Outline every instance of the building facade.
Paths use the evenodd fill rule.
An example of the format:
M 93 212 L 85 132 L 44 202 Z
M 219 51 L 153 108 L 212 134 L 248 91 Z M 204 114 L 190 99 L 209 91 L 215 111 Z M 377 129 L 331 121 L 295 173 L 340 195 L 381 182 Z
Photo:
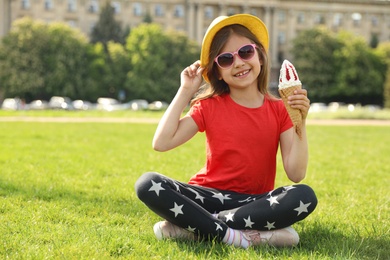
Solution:
M 289 50 L 292 46 L 292 40 L 298 35 L 300 31 L 312 28 L 316 26 L 324 26 L 333 31 L 346 30 L 362 36 L 369 42 L 374 36 L 379 42 L 390 41 L 390 0 L 245 0 L 230 0 L 226 1 L 208 0 L 140 0 L 136 1 L 126 0 L 110 0 L 115 10 L 116 19 L 124 26 L 136 27 L 142 22 L 146 14 L 150 15 L 153 21 L 160 24 L 163 28 L 176 30 L 184 32 L 192 39 L 200 43 L 208 26 L 214 18 L 220 15 L 232 15 L 238 13 L 249 13 L 257 16 L 264 21 L 269 30 L 270 38 L 270 54 L 273 66 L 278 69 L 282 60 L 291 58 Z M 63 22 L 79 29 L 88 36 L 99 17 L 100 8 L 105 4 L 107 0 L 0 0 L 0 37 L 4 36 L 10 29 L 13 21 L 24 16 L 28 16 L 48 22 Z

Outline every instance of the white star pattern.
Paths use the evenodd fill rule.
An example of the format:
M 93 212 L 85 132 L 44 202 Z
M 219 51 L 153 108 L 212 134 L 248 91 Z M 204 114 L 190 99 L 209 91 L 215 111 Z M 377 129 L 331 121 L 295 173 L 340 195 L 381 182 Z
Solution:
M 183 213 L 182 209 L 183 205 L 180 205 L 180 206 L 175 203 L 177 202 L 174 202 L 174 208 L 173 208 L 169 210 L 175 213 L 175 219 L 179 214 L 183 214 Z
M 272 230 L 270 229 L 275 228 L 274 224 L 276 223 L 274 222 L 271 223 L 267 221 L 267 225 L 265 227 L 269 229 L 267 230 Z
M 216 231 L 220 230 L 223 231 L 223 229 L 219 223 L 215 222 L 216 226 Z
M 248 202 L 253 201 L 257 200 L 256 199 L 256 198 L 249 197 L 244 200 L 237 201 L 240 203 Z
M 174 183 L 175 187 L 176 187 L 176 191 L 180 192 L 180 189 L 178 184 Z
M 252 227 L 252 225 L 256 223 L 252 222 L 250 217 L 249 215 L 247 219 L 244 218 L 245 223 L 245 227 L 253 228 Z
M 295 189 L 297 187 L 290 186 L 286 186 L 282 188 L 284 188 L 284 192 L 285 190 L 286 192 L 292 189 Z
M 206 198 L 202 196 L 199 194 L 200 193 L 196 191 L 191 188 L 188 188 L 188 190 L 189 190 L 195 194 L 197 196 L 194 198 L 200 200 L 204 205 L 204 198 Z
M 161 182 L 159 183 L 157 183 L 152 180 L 151 179 L 152 185 L 152 187 L 147 191 L 155 191 L 156 195 L 159 196 L 159 192 L 162 190 L 166 190 L 162 187 L 161 186 Z
M 298 207 L 293 210 L 298 211 L 297 217 L 298 216 L 303 212 L 308 212 L 307 207 L 308 209 L 308 207 L 311 203 L 304 204 L 301 200 L 300 203 L 299 207 Z
M 226 216 L 225 214 L 226 222 L 230 221 L 234 222 L 233 218 L 234 214 L 234 213 L 229 212 Z
M 196 228 L 192 228 L 191 226 L 188 226 L 186 230 L 188 230 L 190 232 L 195 233 Z
M 224 200 L 231 200 L 231 198 L 229 198 L 230 194 L 223 195 L 222 193 L 214 193 L 214 195 L 212 197 L 216 198 L 220 200 L 222 204 L 224 204 Z
M 271 197 L 267 199 L 270 203 L 270 207 L 271 206 L 274 204 L 279 204 L 279 202 L 277 200 L 277 196 L 271 196 Z

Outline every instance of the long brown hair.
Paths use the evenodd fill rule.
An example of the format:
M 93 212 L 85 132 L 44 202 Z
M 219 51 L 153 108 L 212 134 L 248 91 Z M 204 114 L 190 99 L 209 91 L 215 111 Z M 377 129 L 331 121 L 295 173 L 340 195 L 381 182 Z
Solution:
M 207 73 L 210 83 L 202 86 L 201 90 L 191 102 L 191 106 L 198 101 L 217 95 L 221 95 L 231 93 L 228 84 L 224 80 L 220 80 L 219 77 L 218 68 L 214 61 L 215 57 L 219 54 L 231 35 L 236 34 L 247 38 L 257 45 L 257 49 L 259 56 L 259 58 L 263 65 L 258 77 L 258 89 L 263 95 L 267 96 L 271 95 L 268 90 L 268 83 L 270 70 L 270 66 L 267 52 L 253 33 L 245 27 L 234 23 L 233 25 L 227 26 L 217 32 L 210 46 L 209 63 L 205 69 Z

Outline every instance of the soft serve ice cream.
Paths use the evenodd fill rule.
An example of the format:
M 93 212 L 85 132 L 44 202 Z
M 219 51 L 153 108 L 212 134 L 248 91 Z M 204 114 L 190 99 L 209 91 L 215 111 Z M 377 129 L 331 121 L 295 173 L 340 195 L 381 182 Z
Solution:
M 292 108 L 288 103 L 288 97 L 294 94 L 294 90 L 301 89 L 302 85 L 301 81 L 299 79 L 298 74 L 293 64 L 285 59 L 281 67 L 279 79 L 279 93 L 285 105 L 291 119 L 294 125 L 295 130 L 299 137 L 301 138 L 302 119 L 302 115 L 300 110 Z

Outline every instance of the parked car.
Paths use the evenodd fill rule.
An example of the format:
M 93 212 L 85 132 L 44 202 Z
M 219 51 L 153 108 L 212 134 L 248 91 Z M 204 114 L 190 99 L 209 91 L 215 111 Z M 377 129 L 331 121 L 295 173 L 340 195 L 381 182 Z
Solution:
M 148 107 L 150 111 L 151 110 L 157 111 L 166 109 L 168 107 L 168 103 L 161 101 L 155 101 L 151 103 L 150 103 Z
M 328 108 L 331 112 L 335 112 L 340 109 L 346 106 L 346 104 L 342 102 L 331 102 L 328 104 Z
M 125 110 L 130 108 L 130 106 L 128 103 L 124 104 L 122 104 L 117 100 L 113 98 L 102 97 L 97 99 L 97 109 L 102 110 L 108 111 Z
M 135 99 L 137 100 L 133 100 L 129 102 L 129 105 L 132 110 L 144 110 L 148 109 L 148 107 L 149 103 L 146 100 L 142 99 Z
M 309 113 L 318 112 L 322 112 L 327 110 L 328 108 L 326 104 L 324 103 L 313 103 L 310 105 L 309 112 Z
M 95 108 L 95 105 L 88 101 L 82 100 L 74 100 L 72 103 L 73 107 L 77 110 L 90 110 Z
M 5 110 L 19 110 L 24 108 L 24 106 L 22 100 L 18 98 L 5 98 L 3 102 L 1 108 Z
M 74 109 L 71 101 L 68 97 L 54 96 L 50 99 L 49 104 L 49 108 L 54 109 L 72 110 Z
M 47 101 L 43 100 L 35 100 L 31 102 L 30 102 L 27 107 L 28 109 L 33 110 L 44 110 L 49 108 L 49 103 Z

